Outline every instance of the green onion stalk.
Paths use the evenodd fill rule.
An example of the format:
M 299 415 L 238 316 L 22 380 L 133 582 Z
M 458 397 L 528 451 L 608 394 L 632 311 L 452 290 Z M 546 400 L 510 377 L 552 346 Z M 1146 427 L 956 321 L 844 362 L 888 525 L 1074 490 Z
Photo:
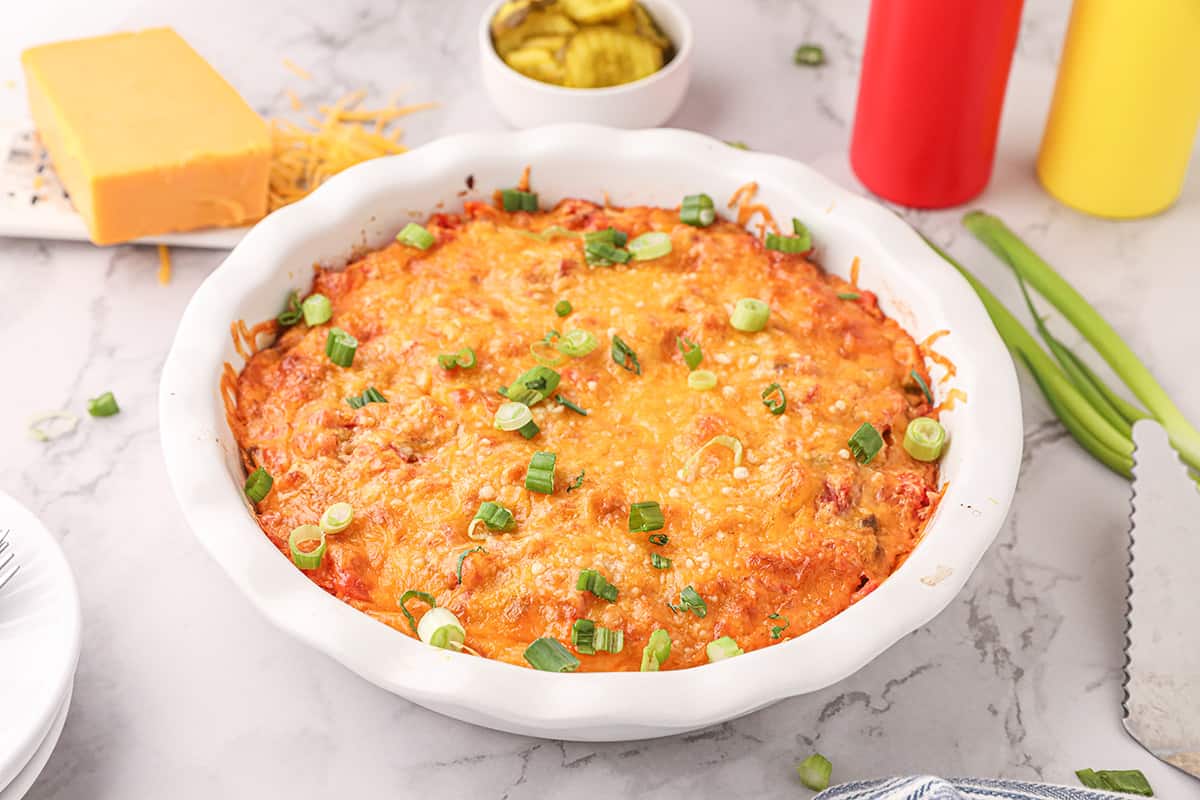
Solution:
M 1032 336 L 998 299 L 971 273 L 940 248 L 929 241 L 930 246 L 959 271 L 977 293 L 1006 345 L 1029 369 L 1057 415 L 1074 438 L 1091 454 L 1111 469 L 1126 477 L 1131 477 L 1133 443 L 1097 411 Z
M 1039 333 L 1050 351 L 1049 355 L 1007 309 L 976 277 L 930 241 L 930 246 L 959 271 L 978 294 L 1006 345 L 1029 369 L 1056 415 L 1076 440 L 1106 466 L 1127 477 L 1131 475 L 1133 449 L 1132 424 L 1140 419 L 1153 418 L 1162 423 L 1177 451 L 1190 466 L 1200 470 L 1200 432 L 1189 423 L 1155 378 L 1113 329 L 1087 301 L 998 218 L 979 210 L 964 215 L 963 225 L 1013 270 Z M 1070 349 L 1052 335 L 1034 305 L 1026 284 L 1032 285 L 1077 328 L 1146 407 L 1147 412 L 1117 394 Z

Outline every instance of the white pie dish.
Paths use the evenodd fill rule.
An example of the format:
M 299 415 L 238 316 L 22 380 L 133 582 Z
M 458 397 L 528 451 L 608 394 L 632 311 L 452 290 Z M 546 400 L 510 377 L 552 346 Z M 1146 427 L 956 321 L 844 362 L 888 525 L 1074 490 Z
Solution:
M 1022 430 L 1018 388 L 1011 360 L 971 288 L 899 219 L 881 207 L 836 186 L 809 168 L 779 157 L 742 151 L 699 134 L 670 130 L 628 131 L 570 124 L 514 133 L 479 133 L 448 137 L 400 156 L 368 162 L 337 176 L 304 201 L 276 212 L 257 225 L 196 293 L 184 314 L 163 372 L 160 390 L 161 435 L 168 474 L 185 515 L 199 539 L 256 607 L 278 626 L 373 682 L 419 704 L 469 722 L 518 733 L 575 740 L 621 740 L 667 735 L 721 722 L 793 695 L 819 690 L 856 671 L 904 635 L 931 620 L 956 596 L 1000 528 L 1014 492 L 1021 454 Z M 243 474 L 217 387 L 223 363 L 241 366 L 228 333 L 232 320 L 257 321 L 275 316 L 290 289 L 309 286 L 312 263 L 344 263 L 354 248 L 381 247 L 405 224 L 436 209 L 457 210 L 465 197 L 489 197 L 495 187 L 512 185 L 524 166 L 532 165 L 532 184 L 546 205 L 565 197 L 608 198 L 615 204 L 675 205 L 684 194 L 705 191 L 720 201 L 750 179 L 759 182 L 758 198 L 783 219 L 796 215 L 809 225 L 825 268 L 844 275 L 857 255 L 861 260 L 860 285 L 878 293 L 882 308 L 919 340 L 940 329 L 951 331 L 935 347 L 957 366 L 957 375 L 936 389 L 939 394 L 958 387 L 968 398 L 942 417 L 952 442 L 942 461 L 941 481 L 950 485 L 921 542 L 906 562 L 875 591 L 822 626 L 787 642 L 705 667 L 657 673 L 549 674 L 425 646 L 333 598 L 297 570 L 260 531 L 242 494 Z

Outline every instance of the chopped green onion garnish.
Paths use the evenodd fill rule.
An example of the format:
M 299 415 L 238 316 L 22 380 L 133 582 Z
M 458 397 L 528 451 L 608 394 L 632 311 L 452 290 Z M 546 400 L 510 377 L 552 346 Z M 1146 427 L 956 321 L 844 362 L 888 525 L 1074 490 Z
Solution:
M 595 336 L 586 330 L 568 330 L 555 345 L 560 352 L 572 357 L 582 357 L 595 350 L 599 343 Z
M 273 484 L 272 476 L 260 465 L 248 476 L 244 484 L 244 492 L 251 502 L 256 504 L 261 502 L 267 495 L 271 489 Z
M 620 339 L 620 337 L 614 334 L 612 340 L 610 353 L 613 361 L 626 370 L 641 375 L 641 367 L 636 354 L 629 346 Z
M 649 637 L 648 644 L 644 647 L 641 668 L 641 672 L 652 671 L 659 671 L 660 667 L 669 658 L 671 647 L 671 640 L 669 635 L 665 630 L 657 629 Z
M 637 237 L 628 243 L 628 250 L 635 261 L 644 261 L 656 259 L 669 254 L 672 250 L 672 241 L 668 233 L 660 232 L 648 232 Z
M 572 643 L 580 654 L 592 655 L 599 651 L 614 653 L 620 653 L 623 649 L 623 631 L 610 629 L 596 624 L 591 620 L 581 619 L 574 623 L 572 629 Z
M 869 423 L 863 423 L 848 440 L 848 449 L 860 463 L 865 464 L 870 462 L 883 446 L 883 441 L 877 430 Z
M 614 263 L 626 263 L 631 260 L 631 254 L 627 251 L 604 241 L 587 242 L 584 248 L 586 260 L 588 264 L 599 266 L 608 266 Z
M 751 150 L 745 142 L 734 140 L 725 140 L 725 144 L 733 148 L 743 150 Z
M 554 309 L 557 316 L 562 317 L 568 316 L 573 310 L 572 304 L 566 300 L 560 300 L 555 304 Z
M 793 234 L 797 237 L 809 240 L 811 243 L 811 235 L 804 223 L 797 218 L 792 218 Z
M 733 327 L 738 330 L 745 332 L 755 332 L 763 330 L 766 326 L 770 313 L 770 308 L 765 302 L 752 298 L 743 298 L 738 300 L 730 320 Z
M 498 430 L 509 431 L 518 430 L 532 421 L 532 412 L 526 404 L 509 401 L 500 405 L 496 412 L 494 419 L 494 425 Z
M 477 552 L 487 552 L 483 546 L 479 545 L 468 549 L 459 554 L 457 561 L 456 570 L 457 583 L 461 585 L 462 581 L 462 570 L 465 559 L 471 554 Z
M 677 346 L 682 355 L 689 370 L 694 370 L 699 366 L 703 359 L 703 354 L 700 345 L 684 337 L 677 336 L 676 339 Z
M 773 233 L 768 233 L 765 242 L 766 249 L 791 254 L 800 254 L 806 252 L 811 249 L 811 242 L 806 238 L 790 236 L 785 236 Z
M 396 238 L 397 242 L 423 250 L 429 249 L 436 241 L 434 236 L 425 228 L 419 224 L 410 222 L 399 233 Z
M 112 392 L 108 391 L 95 398 L 89 399 L 87 408 L 90 415 L 94 417 L 106 417 L 115 415 L 120 411 L 119 407 Z
M 455 615 L 444 607 L 435 607 L 426 612 L 422 617 L 418 626 L 418 636 L 422 642 L 441 649 L 458 649 L 465 641 L 465 630 Z
M 828 788 L 832 771 L 832 765 L 830 761 L 820 754 L 813 754 L 796 767 L 801 781 L 805 786 L 815 791 L 821 791 Z
M 507 389 L 505 395 L 509 400 L 532 406 L 540 402 L 550 395 L 557 387 L 561 379 L 560 374 L 551 368 L 540 365 L 525 372 L 511 385 Z
M 474 532 L 480 524 L 485 525 L 489 530 L 498 531 L 507 531 L 514 525 L 514 518 L 510 511 L 498 503 L 488 501 L 481 504 L 470 524 L 467 533 L 469 538 L 476 540 L 486 539 L 486 535 L 478 535 Z
M 812 242 L 811 235 L 806 227 L 800 220 L 792 218 L 794 235 L 790 236 L 772 233 L 768 234 L 765 241 L 765 248 L 791 254 L 801 254 L 812 250 Z
M 706 227 L 714 222 L 715 218 L 714 204 L 712 198 L 705 194 L 686 195 L 681 203 L 680 219 L 683 223 L 698 227 Z
M 293 529 L 288 538 L 288 545 L 292 559 L 296 566 L 305 570 L 311 570 L 319 567 L 326 549 L 325 532 L 319 527 L 315 525 L 302 525 Z
M 549 342 L 544 339 L 530 344 L 529 351 L 532 356 L 540 365 L 548 367 L 556 367 L 562 365 L 568 359 Z M 548 349 L 548 354 L 543 352 Z
M 469 347 L 465 347 L 453 353 L 438 355 L 437 359 L 439 366 L 446 370 L 450 370 L 456 368 L 471 368 L 475 366 L 477 362 L 477 358 L 473 349 Z
M 579 659 L 574 656 L 558 640 L 548 637 L 544 637 L 536 640 L 527 647 L 523 654 L 526 661 L 537 670 L 562 673 L 576 671 L 580 665 Z
M 518 429 L 518 433 L 522 435 L 527 440 L 531 439 L 539 433 L 540 429 L 535 422 L 531 420 L 522 427 Z
M 670 538 L 665 534 L 651 534 L 648 538 L 648 542 L 659 546 L 663 546 L 667 544 Z
M 903 443 L 904 448 L 914 459 L 924 462 L 931 462 L 937 460 L 940 456 L 946 440 L 946 432 L 939 422 L 928 417 L 920 417 L 908 422 Z
M 685 464 L 683 470 L 686 475 L 691 473 L 705 450 L 712 446 L 722 446 L 730 449 L 733 455 L 733 463 L 735 468 L 741 465 L 744 452 L 743 446 L 739 439 L 730 435 L 722 434 L 714 437 L 701 446 L 688 460 Z
M 715 662 L 736 656 L 744 654 L 744 650 L 739 647 L 734 639 L 728 636 L 723 636 L 706 645 L 706 652 L 710 663 Z
M 784 623 L 782 626 L 778 625 L 772 626 L 770 630 L 770 635 L 772 639 L 779 639 L 781 636 L 783 631 L 787 629 L 790 625 L 790 621 L 784 619 Z M 777 613 L 769 615 L 769 619 L 779 619 L 782 617 Z
M 319 521 L 319 526 L 326 534 L 337 534 L 349 527 L 353 518 L 353 508 L 351 504 L 346 502 L 339 502 L 331 505 L 324 511 Z
M 555 394 L 555 401 L 561 405 L 581 415 L 587 416 L 591 412 L 579 406 L 567 398 L 560 394 Z
M 585 243 L 591 244 L 596 243 L 602 243 L 611 245 L 618 248 L 625 247 L 627 240 L 627 234 L 610 226 L 603 230 L 585 232 L 584 237 Z
M 771 383 L 761 394 L 762 401 L 772 415 L 781 415 L 786 411 L 787 405 L 786 395 L 780 384 L 776 383 Z
M 687 384 L 690 389 L 696 391 L 705 391 L 710 390 L 717 385 L 718 379 L 715 373 L 709 370 L 696 370 L 689 373 L 687 380 Z
M 849 301 L 855 301 L 860 299 L 861 295 L 856 292 L 841 292 L 837 294 L 838 299 Z
M 1153 790 L 1141 770 L 1098 770 L 1084 769 L 1076 771 L 1077 777 L 1085 787 L 1096 789 L 1153 797 Z
M 681 591 L 680 600 L 680 610 L 691 610 L 696 616 L 702 618 L 706 616 L 707 612 L 707 606 L 704 600 L 690 584 Z
M 533 455 L 526 473 L 524 484 L 527 490 L 545 494 L 552 494 L 554 489 L 554 473 L 556 461 L 556 453 L 539 451 Z
M 650 563 L 653 568 L 662 570 L 671 568 L 672 563 L 671 559 L 662 556 L 656 552 L 650 554 Z
M 572 644 L 579 653 L 591 655 L 595 653 L 594 642 L 596 626 L 593 621 L 584 619 L 574 621 L 571 632 L 571 640 Z
M 418 626 L 411 612 L 406 608 L 406 604 L 409 599 L 416 598 L 421 600 L 431 607 L 431 609 L 437 607 L 436 599 L 430 594 L 426 592 L 415 590 L 407 590 L 401 596 L 399 600 L 399 605 L 400 609 L 407 619 L 414 633 L 419 634 Z
M 572 482 L 567 488 L 568 493 L 581 487 L 584 481 L 585 475 L 585 471 L 582 471 Z
M 330 300 L 325 295 L 317 293 L 311 295 L 304 300 L 301 307 L 306 324 L 311 327 L 322 324 L 330 320 L 332 316 L 332 306 Z
M 353 362 L 358 344 L 357 339 L 340 328 L 333 327 L 328 330 L 325 351 L 327 356 L 337 365 L 346 368 L 350 367 Z
M 648 532 L 661 529 L 665 526 L 665 519 L 658 502 L 654 501 L 632 503 L 629 513 L 628 524 L 630 532 Z
M 797 47 L 794 53 L 793 59 L 795 64 L 805 66 L 822 66 L 825 62 L 825 55 L 822 47 L 814 44 L 804 44 Z
M 279 313 L 276 318 L 277 323 L 284 327 L 289 327 L 295 325 L 302 319 L 303 315 L 299 298 L 298 292 L 293 290 L 290 293 L 284 310 Z
M 519 211 L 535 212 L 539 209 L 537 193 L 516 189 L 505 189 L 500 192 L 503 210 L 508 212 Z
M 347 403 L 354 409 L 360 409 L 365 405 L 371 403 L 388 403 L 386 399 L 378 390 L 373 387 L 368 387 L 361 395 L 352 397 L 346 398 Z
M 587 591 L 610 602 L 616 602 L 618 595 L 618 589 L 607 581 L 596 569 L 583 569 L 578 576 L 576 589 L 583 591 Z
M 927 383 L 915 369 L 910 371 L 910 375 L 913 379 L 924 395 L 929 405 L 934 405 L 934 399 Z

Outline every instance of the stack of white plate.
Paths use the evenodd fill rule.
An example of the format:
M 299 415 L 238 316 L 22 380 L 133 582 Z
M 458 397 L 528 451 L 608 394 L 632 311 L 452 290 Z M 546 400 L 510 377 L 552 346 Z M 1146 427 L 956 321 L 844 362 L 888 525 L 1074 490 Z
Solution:
M 34 515 L 9 496 L 0 491 L 0 534 L 7 530 L 8 547 L 0 558 L 2 562 L 12 552 L 20 569 L 0 592 L 0 800 L 16 800 L 25 794 L 41 772 L 58 741 L 68 713 L 80 646 L 80 615 L 78 595 L 70 569 L 56 540 Z

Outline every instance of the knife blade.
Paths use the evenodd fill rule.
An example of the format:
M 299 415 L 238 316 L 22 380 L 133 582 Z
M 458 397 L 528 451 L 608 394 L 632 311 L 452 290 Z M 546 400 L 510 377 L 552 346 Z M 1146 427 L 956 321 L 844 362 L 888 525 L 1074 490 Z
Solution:
M 1156 757 L 1200 778 L 1200 564 L 1200 492 L 1170 444 L 1164 429 L 1155 422 L 1143 420 L 1134 425 L 1135 459 L 1131 518 L 1130 577 L 1128 601 L 1124 726 L 1130 735 Z

